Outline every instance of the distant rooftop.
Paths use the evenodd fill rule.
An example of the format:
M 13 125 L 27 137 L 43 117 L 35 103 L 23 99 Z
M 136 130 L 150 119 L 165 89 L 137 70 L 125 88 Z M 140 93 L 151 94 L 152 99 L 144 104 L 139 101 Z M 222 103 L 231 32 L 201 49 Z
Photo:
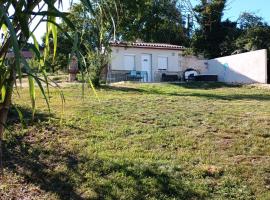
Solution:
M 111 46 L 118 47 L 122 47 L 137 48 L 141 48 L 158 49 L 176 50 L 183 50 L 186 48 L 182 46 L 168 44 L 160 43 L 154 43 L 136 42 L 119 42 L 115 41 L 117 42 L 110 42 Z
M 22 56 L 27 59 L 32 59 L 34 56 L 32 52 L 30 51 L 21 51 L 21 56 Z M 6 58 L 14 58 L 14 52 L 8 52 Z

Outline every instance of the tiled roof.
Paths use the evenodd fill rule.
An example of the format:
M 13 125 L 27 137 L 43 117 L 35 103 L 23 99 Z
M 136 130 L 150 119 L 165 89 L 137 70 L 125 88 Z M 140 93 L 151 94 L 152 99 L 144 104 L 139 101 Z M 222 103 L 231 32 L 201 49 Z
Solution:
M 156 49 L 160 49 L 177 50 L 183 50 L 186 48 L 182 46 L 168 44 L 158 43 L 152 43 L 136 42 L 131 43 L 127 42 L 110 42 L 111 46 L 119 47 L 123 47 L 140 48 L 145 48 Z
M 21 54 L 24 58 L 29 59 L 33 58 L 34 56 L 32 52 L 30 51 L 21 51 Z M 8 52 L 6 57 L 9 58 L 14 58 L 14 53 L 12 52 Z

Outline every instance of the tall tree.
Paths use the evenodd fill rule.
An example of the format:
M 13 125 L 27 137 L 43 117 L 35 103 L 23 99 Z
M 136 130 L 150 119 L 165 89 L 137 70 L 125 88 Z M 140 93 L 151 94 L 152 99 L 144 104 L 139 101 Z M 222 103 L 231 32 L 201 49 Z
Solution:
M 192 46 L 195 52 L 203 55 L 208 58 L 212 58 L 221 55 L 220 44 L 224 41 L 225 35 L 223 31 L 222 18 L 226 3 L 226 0 L 214 0 L 210 1 L 206 0 L 200 0 L 200 4 L 195 7 L 194 10 L 196 19 L 199 25 L 199 27 L 195 32 L 193 37 Z
M 120 16 L 120 20 L 117 33 L 119 39 L 130 41 L 133 41 L 137 39 L 140 39 L 146 42 L 156 42 L 176 44 L 181 45 L 186 44 L 187 40 L 187 34 L 185 33 L 184 22 L 181 11 L 182 7 L 177 0 L 137 0 L 133 1 L 127 0 L 119 0 L 121 5 Z
M 83 3 L 84 2 L 73 4 L 71 7 L 69 12 L 68 17 L 73 23 L 75 30 L 71 29 L 66 23 L 61 23 L 60 26 L 63 30 L 71 35 L 78 34 L 78 44 L 77 44 L 80 49 L 80 54 L 76 56 L 79 58 L 81 71 L 87 76 L 82 76 L 85 78 L 90 78 L 94 86 L 99 86 L 100 82 L 100 77 L 103 70 L 108 64 L 108 55 L 110 51 L 109 42 L 114 39 L 115 32 L 117 24 L 118 9 L 119 5 L 116 1 L 112 0 L 105 1 L 101 0 L 93 0 L 91 6 Z M 66 69 L 69 58 L 71 52 L 67 50 L 72 49 L 72 44 L 64 34 L 58 34 L 58 40 L 60 43 L 58 46 L 58 54 L 55 60 L 50 62 L 51 66 L 62 64 L 62 69 Z

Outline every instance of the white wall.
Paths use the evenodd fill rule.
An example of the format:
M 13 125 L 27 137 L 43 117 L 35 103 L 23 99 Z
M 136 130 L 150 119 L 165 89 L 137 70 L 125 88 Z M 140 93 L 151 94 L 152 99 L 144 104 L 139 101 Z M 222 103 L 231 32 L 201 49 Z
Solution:
M 124 61 L 124 56 L 127 55 L 135 55 L 135 66 L 136 70 L 140 71 L 141 69 L 141 55 L 144 54 L 151 54 L 152 56 L 152 77 L 155 77 L 155 74 L 158 70 L 158 56 L 164 56 L 168 57 L 168 72 L 177 72 L 181 71 L 180 61 L 181 59 L 181 51 L 179 50 L 154 49 L 140 48 L 132 48 L 116 47 L 112 47 L 111 60 L 111 70 L 125 70 Z
M 208 61 L 204 59 L 201 59 L 195 56 L 184 56 L 181 61 L 182 70 L 184 71 L 189 68 L 195 69 L 195 70 L 199 71 L 200 74 L 205 73 L 206 73 L 207 69 L 207 63 Z
M 213 59 L 208 61 L 208 65 L 207 69 L 206 74 L 211 74 L 218 75 L 219 81 L 229 83 L 267 83 L 267 50 L 257 50 L 259 51 L 254 51 L 246 53 L 235 55 L 224 57 Z

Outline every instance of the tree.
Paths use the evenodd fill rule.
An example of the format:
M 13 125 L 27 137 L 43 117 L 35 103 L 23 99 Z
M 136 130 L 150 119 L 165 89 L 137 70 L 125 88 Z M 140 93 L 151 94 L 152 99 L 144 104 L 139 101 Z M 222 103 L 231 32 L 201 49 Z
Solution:
M 58 40 L 57 49 L 57 54 L 54 56 L 52 52 L 48 57 L 46 65 L 46 70 L 47 72 L 51 72 L 53 73 L 58 71 L 62 71 L 66 72 L 68 70 L 68 66 L 70 59 L 71 50 L 73 46 L 73 43 L 62 31 L 57 34 L 57 42 Z M 49 43 L 50 49 L 53 49 L 53 39 L 51 35 L 50 35 L 49 39 Z M 45 45 L 46 35 L 45 34 L 42 38 L 42 47 L 44 50 Z M 71 37 L 74 37 L 75 30 L 73 32 L 73 36 Z M 58 25 L 62 26 L 60 25 L 65 23 L 64 22 Z M 67 30 L 62 30 L 65 31 Z
M 84 78 L 88 79 L 89 78 L 95 87 L 100 86 L 100 77 L 103 70 L 108 64 L 108 59 L 110 50 L 109 43 L 114 38 L 116 26 L 117 10 L 118 4 L 114 1 L 110 1 L 96 0 L 92 2 L 91 6 L 83 3 L 79 3 L 72 5 L 69 12 L 68 17 L 73 23 L 75 30 L 72 29 L 64 23 L 60 24 L 60 25 L 63 30 L 71 35 L 78 34 L 78 44 L 77 44 L 80 49 L 80 54 L 76 56 L 79 58 L 81 71 L 85 74 Z M 60 41 L 58 52 L 59 52 L 54 61 L 51 60 L 50 64 L 53 66 L 59 63 L 63 63 L 66 68 L 69 58 L 70 52 L 67 52 L 67 49 L 71 49 L 73 44 L 69 42 L 68 38 L 63 34 L 58 34 L 58 41 Z M 83 80 L 88 82 L 90 80 Z M 44 42 L 45 45 L 45 39 Z
M 187 44 L 188 38 L 184 26 L 184 22 L 183 17 L 181 11 L 182 9 L 181 4 L 179 4 L 177 0 L 138 0 L 134 1 L 126 0 L 119 0 L 121 7 L 119 14 L 119 22 L 117 28 L 117 35 L 119 39 L 129 41 L 134 41 L 139 38 L 145 42 L 153 42 L 168 43 L 180 45 L 184 45 Z
M 213 58 L 221 55 L 220 45 L 224 40 L 226 36 L 223 31 L 223 26 L 226 24 L 222 24 L 222 18 L 226 3 L 226 0 L 213 0 L 210 2 L 206 0 L 201 0 L 199 5 L 194 8 L 195 16 L 196 20 L 199 25 L 199 29 L 196 30 L 194 35 L 192 39 L 192 46 L 195 53 L 203 54 L 206 58 Z
M 237 22 L 233 22 L 228 19 L 222 22 L 221 23 L 221 28 L 223 36 L 223 39 L 219 45 L 220 51 L 219 56 L 227 56 L 232 54 L 237 48 L 236 44 L 235 42 L 242 32 L 242 30 L 237 27 Z
M 253 27 L 257 27 L 265 25 L 265 23 L 263 21 L 262 17 L 257 16 L 253 13 L 245 12 L 241 14 L 238 20 L 237 19 L 240 29 L 245 30 Z

